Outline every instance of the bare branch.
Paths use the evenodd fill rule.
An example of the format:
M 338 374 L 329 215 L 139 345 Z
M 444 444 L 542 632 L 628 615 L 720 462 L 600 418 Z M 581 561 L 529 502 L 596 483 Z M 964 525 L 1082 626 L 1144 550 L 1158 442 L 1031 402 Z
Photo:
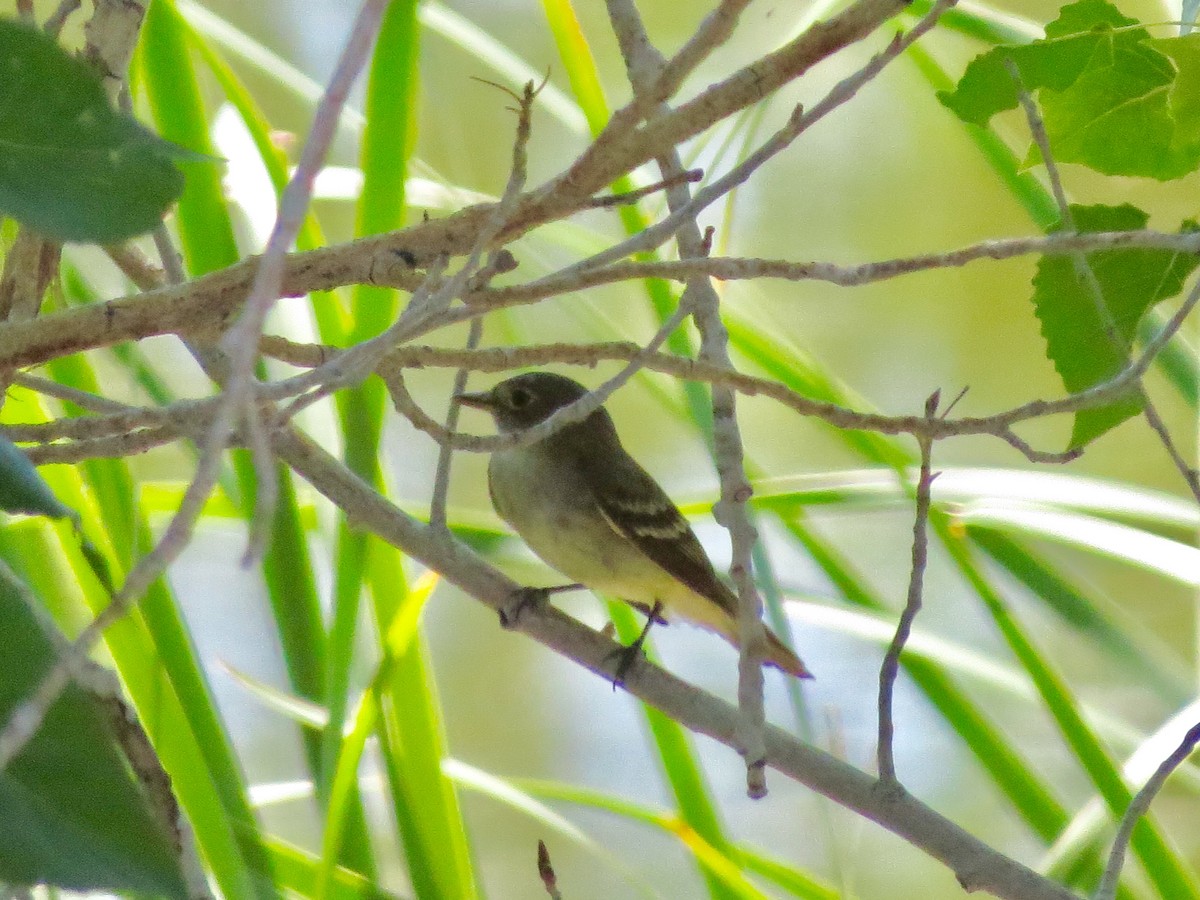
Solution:
M 967 890 L 985 890 L 1004 900 L 1078 900 L 1067 890 L 990 848 L 911 796 L 886 795 L 876 789 L 877 780 L 768 724 L 764 731 L 767 765 L 884 826 L 950 867 Z M 447 579 L 497 612 L 508 604 L 519 586 L 482 561 L 469 548 L 401 512 L 313 442 L 291 431 L 277 437 L 276 448 L 282 459 L 326 497 L 355 517 L 355 521 L 441 574 Z M 688 728 L 737 749 L 741 712 L 645 661 L 628 673 L 625 689 Z M 615 643 L 548 604 L 525 611 L 513 627 L 605 678 Z
M 701 274 L 724 280 L 763 278 L 825 281 L 843 286 L 856 286 L 931 269 L 965 265 L 983 259 L 1001 260 L 1038 253 L 1058 254 L 1130 247 L 1152 247 L 1193 254 L 1200 252 L 1200 233 L 1173 235 L 1148 231 L 1064 234 L 987 241 L 954 251 L 848 266 L 822 262 L 723 258 L 644 263 L 623 262 L 584 272 L 567 271 L 523 285 L 486 289 L 463 296 L 470 309 L 446 317 L 442 324 L 453 324 L 492 308 L 536 301 L 565 292 L 632 279 L 655 277 L 683 281 Z M 65 355 L 159 335 L 210 332 L 238 311 L 250 286 L 258 258 L 253 257 L 230 267 L 178 286 L 70 309 L 27 322 L 0 324 L 0 365 L 17 367 L 40 364 Z M 437 243 L 461 239 L 460 231 L 489 207 L 472 207 L 455 217 L 418 224 L 402 231 L 288 256 L 281 294 L 288 297 L 360 283 L 385 284 L 415 291 L 426 277 L 414 267 L 438 260 Z
M 1103 875 L 1094 895 L 1094 900 L 1114 900 L 1126 850 L 1137 822 L 1145 814 L 1170 775 L 1190 756 L 1200 742 L 1200 723 L 1190 728 L 1176 749 L 1164 760 L 1131 801 L 1120 822 Z
M 259 266 L 243 322 L 228 343 L 233 366 L 226 390 L 214 413 L 195 473 L 177 511 L 154 549 L 139 560 L 128 575 L 125 583 L 96 617 L 65 650 L 34 693 L 21 704 L 0 731 L 0 772 L 34 735 L 55 699 L 87 659 L 87 654 L 109 625 L 120 619 L 187 544 L 199 513 L 217 479 L 220 455 L 233 434 L 236 414 L 257 415 L 256 399 L 250 389 L 262 318 L 278 292 L 285 253 L 293 238 L 308 197 L 319 160 L 332 133 L 336 110 L 345 96 L 354 73 L 361 64 L 385 5 L 384 0 L 366 0 L 322 106 L 333 111 L 318 114 L 310 140 L 312 148 L 285 194 L 278 223 Z M 97 8 L 97 19 L 104 4 Z
M 879 679 L 878 720 L 878 773 L 881 786 L 887 792 L 903 792 L 902 787 L 896 776 L 893 742 L 893 699 L 895 682 L 898 675 L 900 657 L 922 604 L 924 576 L 928 558 L 928 522 L 931 503 L 931 486 L 935 476 L 931 467 L 932 439 L 923 436 L 919 439 L 920 453 L 920 474 L 916 488 L 915 519 L 913 529 L 912 559 L 906 603 L 899 620 L 896 631 L 882 662 Z M 926 402 L 925 417 L 932 420 L 937 414 L 939 395 L 936 391 Z

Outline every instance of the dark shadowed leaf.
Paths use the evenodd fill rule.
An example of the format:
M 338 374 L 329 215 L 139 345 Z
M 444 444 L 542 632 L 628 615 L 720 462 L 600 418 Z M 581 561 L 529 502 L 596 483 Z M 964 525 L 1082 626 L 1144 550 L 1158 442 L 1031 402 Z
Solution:
M 47 516 L 53 518 L 75 517 L 73 511 L 59 501 L 28 458 L 4 436 L 0 434 L 0 510 L 12 512 Z
M 158 137 L 131 118 L 112 109 L 94 72 L 83 62 L 68 55 L 48 35 L 10 20 L 0 20 L 0 71 L 4 72 L 0 120 L 0 211 L 57 240 L 114 243 L 152 229 L 183 191 L 184 177 L 173 161 L 198 156 Z
M 53 706 L 39 732 L 0 776 L 0 815 L 4 838 L 0 842 L 0 881 L 18 885 L 46 883 L 74 889 L 135 891 L 159 897 L 187 896 L 167 837 L 153 816 L 119 751 L 107 720 L 94 697 L 72 684 Z M 17 706 L 29 695 L 58 658 L 54 646 L 33 608 L 28 590 L 8 569 L 0 565 L 0 664 L 5 674 L 0 680 L 0 722 L 7 722 Z

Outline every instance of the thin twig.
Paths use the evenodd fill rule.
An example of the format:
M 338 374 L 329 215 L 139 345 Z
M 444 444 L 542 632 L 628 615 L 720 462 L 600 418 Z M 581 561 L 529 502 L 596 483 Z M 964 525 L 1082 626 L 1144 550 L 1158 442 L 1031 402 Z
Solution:
M 751 557 L 758 535 L 750 521 L 746 505 L 753 493 L 744 469 L 744 451 L 736 413 L 736 393 L 724 385 L 714 385 L 712 391 L 714 454 L 721 486 L 721 498 L 713 510 L 716 520 L 729 532 L 732 551 L 731 571 L 739 598 L 738 631 L 740 636 L 738 693 L 742 724 L 739 744 L 746 763 L 748 795 L 757 800 L 766 796 L 764 727 L 765 721 L 763 659 L 767 644 L 761 620 L 761 603 L 753 577 Z M 665 63 L 650 41 L 633 0 L 608 0 L 609 15 L 626 63 L 627 75 L 636 93 L 645 93 L 652 103 L 655 99 L 650 92 L 652 79 L 663 74 Z M 693 317 L 701 335 L 700 358 L 726 368 L 733 368 L 728 352 L 728 335 L 720 316 L 719 297 L 710 280 L 699 277 L 689 280 L 681 302 L 694 306 Z M 680 225 L 677 236 L 682 259 L 708 256 L 708 248 L 694 216 Z M 684 170 L 676 149 L 660 155 L 658 163 L 663 179 L 679 178 Z M 688 205 L 691 196 L 685 181 L 667 186 L 667 202 L 672 212 Z
M 1159 766 L 1154 773 L 1132 799 L 1121 819 L 1102 878 L 1094 895 L 1094 900 L 1111 900 L 1115 897 L 1120 874 L 1129 842 L 1136 824 L 1147 811 L 1169 776 L 1190 756 L 1200 742 L 1200 722 L 1190 728 L 1176 749 Z
M 701 181 L 703 177 L 703 171 L 699 169 L 690 169 L 635 190 L 593 197 L 588 202 L 589 206 L 595 208 L 606 208 L 634 204 L 646 197 L 679 183 L 695 183 Z
M 130 406 L 105 397 L 62 384 L 47 378 L 19 371 L 14 377 L 13 384 L 78 406 L 94 413 L 109 414 L 124 414 L 143 411 L 139 408 Z
M 877 780 L 770 725 L 766 726 L 767 764 L 887 828 L 953 869 L 966 890 L 985 890 L 1004 900 L 1078 900 L 1069 890 L 995 851 L 911 796 L 894 796 L 876 790 Z M 289 429 L 277 436 L 275 447 L 282 460 L 358 523 L 432 569 L 493 610 L 505 607 L 519 586 L 483 561 L 467 547 L 405 514 L 310 440 Z M 625 688 L 694 732 L 710 736 L 728 746 L 737 747 L 741 713 L 735 708 L 646 662 L 630 672 Z M 515 624 L 516 629 L 606 678 L 614 642 L 548 604 L 529 609 Z
M 856 265 L 778 260 L 723 258 L 647 263 L 621 262 L 592 271 L 567 275 L 560 273 L 521 285 L 488 289 L 463 297 L 469 308 L 452 310 L 410 335 L 410 339 L 495 308 L 533 302 L 565 292 L 632 279 L 659 277 L 682 281 L 701 274 L 721 279 L 779 278 L 789 280 L 821 280 L 843 286 L 857 286 L 931 269 L 965 265 L 981 259 L 1003 260 L 1030 254 L 1055 254 L 1123 248 L 1160 248 L 1188 254 L 1200 253 L 1200 233 L 1169 234 L 1142 230 L 1122 232 L 1048 235 L 985 241 L 952 251 Z M 236 314 L 250 286 L 258 258 L 252 258 L 178 287 L 170 287 L 61 311 L 24 323 L 0 323 L 0 365 L 17 367 L 42 364 L 54 358 L 157 335 L 207 333 Z M 478 217 L 485 210 L 475 207 L 447 220 L 431 220 L 394 234 L 360 239 L 352 243 L 289 255 L 284 290 L 288 297 L 357 283 L 384 284 L 415 291 L 426 277 L 419 269 L 445 257 L 433 252 L 434 241 L 462 241 L 458 230 L 445 234 L 440 228 Z M 419 241 L 429 255 L 417 258 L 405 247 Z
M 1060 212 L 1062 230 L 1073 233 L 1077 231 L 1075 220 L 1062 183 L 1062 179 L 1053 155 L 1044 122 L 1032 98 L 1024 86 L 1019 70 L 1013 60 L 1007 59 L 1005 64 L 1017 87 L 1017 92 L 1032 135 L 1045 164 L 1053 195 Z M 1127 359 L 1133 351 L 1130 343 L 1121 332 L 1105 296 L 1103 288 L 1088 258 L 1083 252 L 1071 254 L 1077 274 L 1087 286 L 1096 313 L 1103 327 L 1105 338 L 1117 352 Z M 1136 389 L 1142 408 L 1143 415 L 1165 448 L 1173 464 L 1180 473 L 1196 501 L 1200 505 L 1200 473 L 1184 458 L 1165 423 L 1139 379 Z
M 531 124 L 530 112 L 539 89 L 529 82 L 521 99 L 522 111 L 518 119 L 518 132 L 513 149 L 513 163 L 505 193 L 477 234 L 467 259 L 459 270 L 443 281 L 441 275 L 447 261 L 444 256 L 436 259 L 405 309 L 390 327 L 377 336 L 336 355 L 316 370 L 291 380 L 295 384 L 316 386 L 311 395 L 298 398 L 284 411 L 280 421 L 287 421 L 307 405 L 339 388 L 355 384 L 367 377 L 392 348 L 423 333 L 428 329 L 447 320 L 445 312 L 453 301 L 462 296 L 480 274 L 480 260 L 503 230 L 519 199 L 527 168 L 526 152 Z M 497 254 L 492 258 L 499 260 L 504 258 Z
M 42 445 L 26 448 L 22 450 L 34 465 L 72 464 L 91 459 L 119 458 L 137 455 L 178 440 L 181 436 L 180 429 L 168 425 L 154 428 L 146 428 L 118 435 Z
M 121 589 L 69 646 L 32 694 L 18 706 L 0 732 L 0 772 L 35 734 L 53 702 L 86 659 L 91 647 L 111 624 L 119 619 L 188 544 L 193 527 L 219 473 L 220 454 L 233 435 L 236 415 L 258 416 L 257 401 L 252 392 L 253 368 L 263 317 L 277 295 L 283 272 L 283 259 L 299 226 L 315 175 L 336 121 L 336 115 L 366 54 L 386 4 L 383 0 L 366 0 L 326 95 L 322 98 L 301 164 L 284 194 L 279 216 L 256 275 L 254 289 L 226 346 L 234 366 L 222 400 L 211 420 L 194 476 L 167 528 L 154 549 L 137 561 Z M 270 517 L 261 507 L 256 513 Z
M 915 510 L 910 578 L 905 606 L 880 669 L 878 709 L 878 775 L 881 786 L 888 792 L 903 790 L 896 776 L 893 741 L 893 698 L 901 654 L 910 634 L 913 623 L 922 605 L 924 576 L 928 559 L 928 535 L 927 530 L 931 500 L 931 484 L 935 477 L 931 467 L 932 441 L 929 437 L 918 438 L 920 450 L 920 472 L 916 489 Z M 936 418 L 939 396 L 936 391 L 926 402 L 925 417 L 930 419 Z
M 511 159 L 510 173 L 504 194 L 498 206 L 495 224 L 498 229 L 503 226 L 503 217 L 515 204 L 526 182 L 528 158 L 527 153 L 532 130 L 533 103 L 542 87 L 537 88 L 530 82 L 525 85 L 523 93 L 518 95 L 501 86 L 501 90 L 513 96 L 518 102 L 518 122 Z M 446 530 L 446 512 L 453 447 L 450 442 L 439 444 L 439 453 L 430 508 L 430 524 L 440 529 Z M 484 288 L 496 272 L 515 266 L 515 261 L 507 251 L 492 254 L 486 266 L 462 284 L 476 290 Z M 445 425 L 446 433 L 456 432 L 460 411 L 459 395 L 465 389 L 470 370 L 461 367 L 455 374 Z M 475 350 L 483 337 L 483 317 L 476 317 L 471 320 L 466 346 L 469 351 Z
M 430 508 L 429 519 L 431 526 L 441 529 L 447 529 L 447 505 L 452 458 L 454 449 L 450 441 L 439 443 L 439 453 Z M 457 429 L 461 405 L 459 396 L 465 389 L 470 370 L 466 368 L 459 368 L 455 374 L 444 428 L 447 434 L 454 433 Z M 473 350 L 477 348 L 482 338 L 483 328 L 483 318 L 472 319 L 466 345 L 467 350 Z
M 1158 437 L 1175 467 L 1180 472 L 1194 499 L 1200 504 L 1200 472 L 1186 460 L 1155 405 L 1142 388 L 1143 416 Z
M 1043 120 L 1037 107 L 1025 86 L 1019 70 L 1014 61 L 1010 58 L 1005 60 L 1005 65 L 1016 87 L 1017 94 L 1033 138 L 1045 165 L 1051 190 L 1060 214 L 1059 230 L 1076 234 L 1078 230 L 1064 187 L 1060 171 L 1053 155 L 1048 134 Z M 1107 302 L 1101 285 L 1086 256 L 1076 252 L 1072 257 L 1077 276 L 1088 285 L 1093 305 L 1099 318 L 1103 325 L 1106 338 L 1118 351 L 1127 355 L 1130 349 L 1128 343 L 1121 335 Z
M 498 450 L 530 446 L 588 417 L 607 401 L 609 397 L 650 361 L 656 358 L 656 352 L 690 314 L 690 306 L 682 302 L 644 347 L 630 344 L 634 351 L 620 357 L 627 363 L 620 371 L 576 401 L 557 410 L 542 422 L 518 432 L 481 436 L 452 433 L 422 410 L 408 391 L 401 367 L 389 368 L 381 373 L 392 397 L 395 408 L 417 429 L 426 433 L 438 444 L 475 452 L 493 453 Z
M 939 0 L 929 12 L 908 32 L 889 43 L 887 48 L 874 56 L 863 67 L 834 86 L 825 97 L 806 113 L 802 107 L 795 108 L 787 123 L 729 172 L 696 192 L 686 204 L 674 210 L 665 219 L 646 228 L 627 240 L 563 270 L 558 275 L 568 275 L 611 263 L 638 252 L 653 249 L 671 238 L 684 223 L 694 220 L 704 209 L 736 187 L 744 183 L 764 164 L 792 144 L 802 133 L 855 96 L 860 89 L 880 74 L 884 68 L 936 24 L 940 17 L 958 0 Z
M 62 0 L 54 12 L 46 20 L 43 26 L 44 31 L 49 35 L 57 39 L 67 19 L 74 12 L 80 8 L 82 0 Z
M 539 839 L 538 844 L 537 865 L 539 876 L 547 893 L 552 900 L 562 900 L 562 895 L 557 886 L 557 878 L 552 865 L 548 849 L 543 841 Z
M 725 369 L 700 360 L 690 360 L 664 354 L 646 354 L 645 348 L 626 342 L 582 346 L 566 344 L 481 350 L 469 355 L 462 350 L 409 346 L 392 350 L 381 360 L 382 374 L 387 380 L 391 371 L 404 365 L 457 367 L 465 365 L 480 371 L 503 371 L 523 366 L 556 362 L 592 366 L 605 359 L 630 359 L 641 354 L 643 367 L 689 380 L 727 384 L 746 394 L 766 396 L 803 415 L 817 417 L 834 427 L 890 434 L 926 435 L 935 439 L 989 433 L 1006 441 L 1036 461 L 1061 462 L 1078 455 L 1076 451 L 1058 455 L 1034 450 L 1011 431 L 1016 424 L 1107 404 L 1127 396 L 1169 340 L 1174 336 L 1200 300 L 1200 278 L 1196 281 L 1182 304 L 1155 337 L 1145 343 L 1142 353 L 1109 380 L 1055 400 L 1034 400 L 992 415 L 930 420 L 920 416 L 894 416 L 856 411 L 833 403 L 815 401 L 775 381 Z M 297 365 L 311 365 L 336 355 L 337 349 L 311 345 L 295 345 L 273 337 L 271 347 L 279 358 Z M 432 428 L 417 426 L 430 431 L 438 441 L 453 440 L 455 448 L 485 453 L 515 445 L 512 437 L 482 437 L 467 435 L 449 435 L 435 422 Z M 263 398 L 283 397 L 292 389 L 286 381 L 263 387 Z M 541 431 L 524 433 L 546 436 Z

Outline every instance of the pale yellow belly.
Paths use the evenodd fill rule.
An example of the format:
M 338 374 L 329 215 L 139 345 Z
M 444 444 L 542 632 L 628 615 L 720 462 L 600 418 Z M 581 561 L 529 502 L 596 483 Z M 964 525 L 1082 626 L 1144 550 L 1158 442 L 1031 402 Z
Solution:
M 735 622 L 717 604 L 691 590 L 660 567 L 606 521 L 586 487 L 577 483 L 563 463 L 540 454 L 531 456 L 503 450 L 492 455 L 489 478 L 493 501 L 499 515 L 516 531 L 538 557 L 565 576 L 600 593 L 647 606 L 661 601 L 669 614 L 729 636 L 737 632 Z

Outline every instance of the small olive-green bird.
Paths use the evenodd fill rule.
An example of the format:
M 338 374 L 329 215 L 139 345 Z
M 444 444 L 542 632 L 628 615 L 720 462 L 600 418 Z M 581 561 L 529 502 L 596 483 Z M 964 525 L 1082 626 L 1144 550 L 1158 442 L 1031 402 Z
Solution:
M 610 415 L 601 407 L 586 418 L 528 446 L 493 452 L 489 467 L 489 491 L 494 508 L 542 560 L 571 579 L 595 591 L 619 598 L 656 617 L 656 609 L 717 633 L 739 647 L 738 599 L 716 572 L 689 524 L 661 487 L 622 447 Z M 534 371 L 507 379 L 485 392 L 458 395 L 461 403 L 491 412 L 501 433 L 521 432 L 585 395 L 588 389 L 568 377 Z M 768 629 L 766 663 L 798 677 L 811 677 L 801 660 Z

